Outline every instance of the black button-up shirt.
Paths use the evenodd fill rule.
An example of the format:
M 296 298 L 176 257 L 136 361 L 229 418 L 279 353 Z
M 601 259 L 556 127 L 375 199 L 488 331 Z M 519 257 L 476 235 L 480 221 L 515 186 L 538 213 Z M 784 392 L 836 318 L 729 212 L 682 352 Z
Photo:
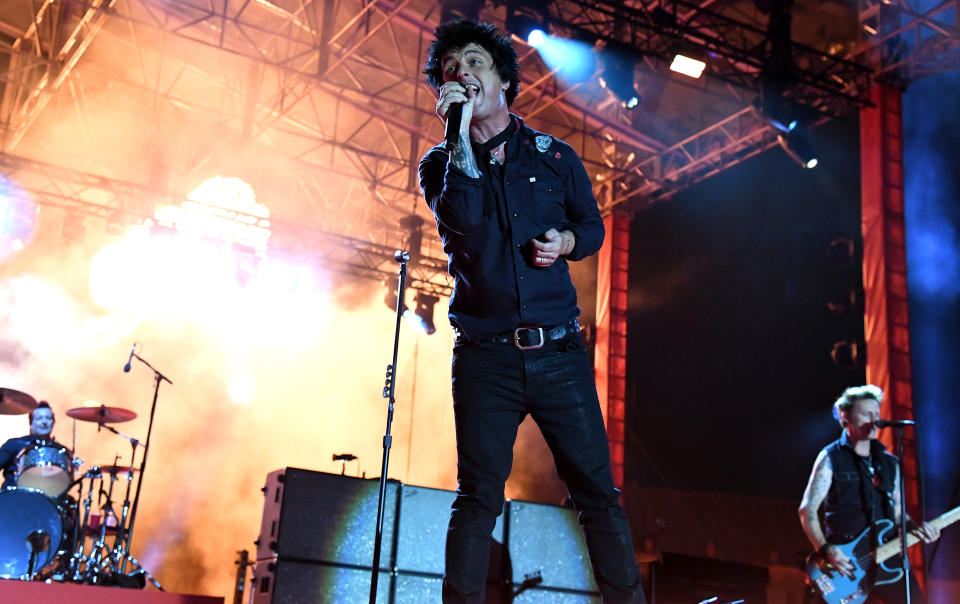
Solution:
M 470 178 L 448 162 L 448 153 L 439 145 L 425 155 L 419 164 L 420 186 L 434 216 L 455 284 L 449 311 L 450 322 L 470 339 L 481 339 L 521 326 L 553 326 L 563 324 L 580 314 L 576 294 L 566 261 L 578 260 L 598 252 L 604 239 L 604 227 L 587 173 L 570 145 L 527 127 L 519 117 L 511 115 L 519 127 L 507 143 L 502 171 L 489 164 L 487 155 L 477 144 L 473 146 L 482 178 Z M 551 229 L 572 231 L 577 241 L 571 253 L 545 268 L 536 268 L 531 259 L 531 240 Z
M 15 476 L 17 469 L 17 456 L 22 450 L 40 438 L 33 435 L 27 435 L 25 436 L 12 438 L 0 445 L 0 466 L 3 472 L 3 487 L 13 486 L 15 482 Z

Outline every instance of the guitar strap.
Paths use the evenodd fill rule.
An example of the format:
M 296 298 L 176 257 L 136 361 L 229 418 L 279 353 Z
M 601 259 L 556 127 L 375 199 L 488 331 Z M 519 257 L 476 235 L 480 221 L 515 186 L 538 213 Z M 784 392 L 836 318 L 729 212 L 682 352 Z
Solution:
M 883 517 L 893 519 L 894 517 L 894 510 L 892 498 L 892 493 L 887 491 L 884 487 L 886 479 L 893 480 L 895 473 L 889 477 L 884 468 L 885 454 L 886 450 L 880 442 L 875 440 L 871 442 L 871 462 L 873 470 L 872 482 L 876 492 L 881 498 L 881 505 Z

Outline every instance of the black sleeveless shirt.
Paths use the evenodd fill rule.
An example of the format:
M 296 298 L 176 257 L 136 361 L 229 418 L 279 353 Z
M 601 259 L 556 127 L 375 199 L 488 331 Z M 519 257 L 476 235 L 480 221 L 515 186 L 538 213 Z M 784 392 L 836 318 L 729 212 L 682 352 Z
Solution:
M 831 543 L 843 543 L 851 540 L 876 521 L 882 519 L 894 520 L 893 498 L 897 468 L 896 457 L 887 453 L 883 444 L 876 440 L 870 441 L 870 454 L 867 458 L 859 455 L 853 450 L 845 431 L 840 438 L 825 448 L 830 460 L 833 472 L 833 479 L 824 504 L 826 536 Z

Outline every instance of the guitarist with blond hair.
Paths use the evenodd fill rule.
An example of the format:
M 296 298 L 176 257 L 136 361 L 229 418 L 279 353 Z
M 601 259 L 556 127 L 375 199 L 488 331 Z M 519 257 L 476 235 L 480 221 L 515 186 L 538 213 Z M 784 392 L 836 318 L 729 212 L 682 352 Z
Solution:
M 819 564 L 823 571 L 810 572 L 812 593 L 822 601 L 831 602 L 833 597 L 844 597 L 851 602 L 878 602 L 893 604 L 907 601 L 898 555 L 883 566 L 875 564 L 873 553 L 877 542 L 896 536 L 901 504 L 898 487 L 899 472 L 896 458 L 876 439 L 883 390 L 872 385 L 847 388 L 834 404 L 833 413 L 843 429 L 840 438 L 822 449 L 818 454 L 799 508 L 799 517 L 804 531 L 818 553 Z M 908 530 L 928 544 L 939 538 L 940 529 L 928 523 L 918 525 L 907 516 Z M 926 602 L 911 572 L 910 574 L 911 604 Z

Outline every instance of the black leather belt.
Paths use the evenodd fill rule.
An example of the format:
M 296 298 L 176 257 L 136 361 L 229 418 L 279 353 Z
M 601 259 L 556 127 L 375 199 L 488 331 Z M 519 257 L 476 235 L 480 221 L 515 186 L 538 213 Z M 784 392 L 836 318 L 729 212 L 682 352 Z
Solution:
M 519 350 L 533 350 L 541 348 L 547 342 L 558 340 L 580 331 L 580 327 L 576 318 L 566 324 L 554 327 L 522 327 L 500 333 L 487 339 L 487 341 L 503 344 L 511 344 Z

